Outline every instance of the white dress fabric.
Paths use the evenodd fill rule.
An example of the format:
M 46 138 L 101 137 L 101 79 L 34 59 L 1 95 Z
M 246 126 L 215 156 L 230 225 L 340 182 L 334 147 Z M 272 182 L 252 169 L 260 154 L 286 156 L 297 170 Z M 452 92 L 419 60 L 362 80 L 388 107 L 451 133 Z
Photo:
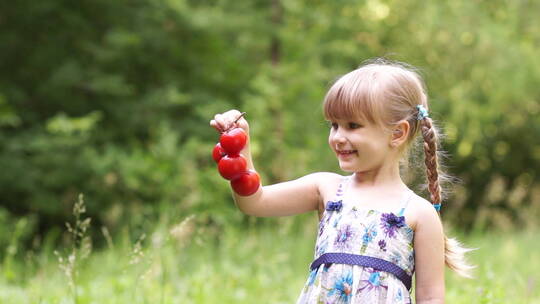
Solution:
M 405 222 L 403 212 L 414 193 L 409 190 L 403 199 L 396 213 L 392 212 L 385 213 L 375 210 L 364 208 L 346 195 L 346 189 L 352 177 L 344 179 L 338 188 L 334 201 L 328 202 L 322 218 L 320 222 L 315 251 L 315 260 L 322 256 L 336 255 L 361 256 L 365 259 L 375 258 L 383 263 L 391 263 L 399 268 L 406 277 L 412 278 L 414 270 L 414 255 L 413 244 L 414 232 Z M 298 299 L 297 304 L 320 304 L 363 303 L 384 304 L 411 303 L 411 297 L 408 289 L 402 279 L 378 266 L 370 267 L 344 263 L 324 263 L 311 269 L 306 283 Z

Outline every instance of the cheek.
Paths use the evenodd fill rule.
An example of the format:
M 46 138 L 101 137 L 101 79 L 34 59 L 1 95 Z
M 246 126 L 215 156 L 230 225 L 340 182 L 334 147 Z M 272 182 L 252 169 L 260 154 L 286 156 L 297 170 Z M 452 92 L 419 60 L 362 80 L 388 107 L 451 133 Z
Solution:
M 333 137 L 334 137 L 331 131 L 328 136 L 328 143 L 331 149 L 332 148 L 333 150 L 334 144 Z
M 365 138 L 357 141 L 356 142 L 356 146 L 359 151 L 361 156 L 363 157 L 367 157 L 370 159 L 376 159 L 381 156 L 381 152 L 382 152 L 378 143 L 373 140 L 370 140 Z
M 388 149 L 381 143 L 373 143 L 368 147 L 369 151 L 368 153 L 373 156 L 373 160 L 377 160 L 380 161 L 386 158 L 388 153 Z

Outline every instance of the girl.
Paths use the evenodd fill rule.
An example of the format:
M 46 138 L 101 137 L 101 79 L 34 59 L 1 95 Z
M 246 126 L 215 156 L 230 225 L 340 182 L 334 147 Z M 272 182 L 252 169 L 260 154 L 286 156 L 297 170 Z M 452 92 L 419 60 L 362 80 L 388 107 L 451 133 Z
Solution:
M 254 194 L 246 197 L 233 194 L 238 208 L 246 214 L 256 216 L 283 216 L 318 210 L 320 220 L 314 260 L 310 267 L 310 274 L 297 303 L 412 303 L 410 295 L 412 276 L 415 272 L 415 293 L 417 303 L 445 303 L 444 264 L 464 276 L 468 276 L 471 267 L 464 262 L 465 249 L 455 240 L 446 238 L 438 212 L 442 201 L 437 151 L 438 134 L 428 113 L 428 100 L 423 82 L 418 74 L 403 64 L 379 60 L 374 60 L 339 78 L 329 90 L 324 100 L 324 115 L 331 125 L 328 140 L 329 146 L 336 156 L 341 169 L 352 174 L 347 176 L 324 172 L 310 174 L 296 180 L 262 187 Z M 400 176 L 400 162 L 405 156 L 418 133 L 422 134 L 430 201 L 423 199 L 407 187 Z M 236 125 L 249 133 L 248 122 L 243 118 L 235 122 L 240 115 L 240 111 L 233 110 L 215 116 L 210 125 L 220 131 Z M 242 153 L 248 159 L 248 167 L 254 170 L 248 142 Z

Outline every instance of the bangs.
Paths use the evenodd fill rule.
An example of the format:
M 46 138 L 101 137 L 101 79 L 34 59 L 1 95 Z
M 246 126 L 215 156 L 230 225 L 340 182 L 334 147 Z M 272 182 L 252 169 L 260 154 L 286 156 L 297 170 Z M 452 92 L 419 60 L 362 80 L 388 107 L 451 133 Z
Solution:
M 378 97 L 376 93 L 376 82 L 372 81 L 375 75 L 368 75 L 371 73 L 363 73 L 359 70 L 355 70 L 343 76 L 334 83 L 326 95 L 324 100 L 323 107 L 325 119 L 330 120 L 366 120 L 373 124 L 378 124 L 380 116 L 380 110 L 377 101 Z

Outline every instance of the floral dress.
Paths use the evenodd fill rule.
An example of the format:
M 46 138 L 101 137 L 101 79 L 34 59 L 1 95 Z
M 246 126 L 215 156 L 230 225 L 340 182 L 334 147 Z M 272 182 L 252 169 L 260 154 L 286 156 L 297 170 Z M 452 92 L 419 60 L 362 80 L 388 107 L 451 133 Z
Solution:
M 320 222 L 315 251 L 315 259 L 310 268 L 310 274 L 299 298 L 296 304 L 312 303 L 316 304 L 361 303 L 411 303 L 410 293 L 412 277 L 414 270 L 414 255 L 413 244 L 414 232 L 405 222 L 403 212 L 414 192 L 408 190 L 397 213 L 380 211 L 364 208 L 351 200 L 344 200 L 345 189 L 350 182 L 350 176 L 339 185 L 334 201 L 327 202 L 326 209 Z

